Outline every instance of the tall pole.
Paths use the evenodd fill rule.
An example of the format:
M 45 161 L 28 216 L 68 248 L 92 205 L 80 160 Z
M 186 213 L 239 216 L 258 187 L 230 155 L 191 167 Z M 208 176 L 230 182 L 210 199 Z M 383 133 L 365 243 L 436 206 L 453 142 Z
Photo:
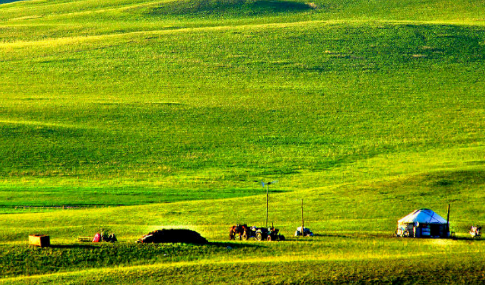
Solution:
M 302 222 L 301 231 L 303 237 L 304 235 L 304 218 L 303 211 L 304 213 L 303 208 L 303 198 L 301 201 L 301 210 Z
M 274 181 L 265 183 L 266 182 L 262 181 L 260 182 L 264 190 L 265 185 L 267 187 L 266 204 L 266 227 L 268 227 L 269 213 L 269 185 L 277 182 L 277 180 Z
M 447 235 L 451 234 L 450 233 L 450 228 L 449 224 L 450 216 L 450 204 L 448 204 L 447 217 Z
M 267 199 L 266 203 L 267 201 L 266 205 L 267 203 L 266 207 L 267 205 L 266 210 L 266 229 L 268 226 L 268 217 L 269 213 L 268 215 L 269 211 L 269 184 L 267 184 L 267 196 L 266 199 L 267 197 L 266 201 Z

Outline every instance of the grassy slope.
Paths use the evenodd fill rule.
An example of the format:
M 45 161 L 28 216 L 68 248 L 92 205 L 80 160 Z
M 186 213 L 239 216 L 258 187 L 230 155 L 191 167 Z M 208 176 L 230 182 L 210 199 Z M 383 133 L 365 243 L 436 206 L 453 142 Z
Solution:
M 2 206 L 31 205 L 139 204 L 218 197 L 245 196 L 257 193 L 255 179 L 280 179 L 275 189 L 294 192 L 272 194 L 271 218 L 287 237 L 298 224 L 300 199 L 305 198 L 308 226 L 325 235 L 308 242 L 270 244 L 214 244 L 210 247 L 175 246 L 175 253 L 162 255 L 166 247 L 139 248 L 125 243 L 161 226 L 191 227 L 213 241 L 225 240 L 228 226 L 237 221 L 260 225 L 264 218 L 264 196 L 101 209 L 56 211 L 42 214 L 8 214 L 0 219 L 4 276 L 74 271 L 69 274 L 41 276 L 31 282 L 56 281 L 93 282 L 101 270 L 104 281 L 114 283 L 132 278 L 134 282 L 155 282 L 168 274 L 176 281 L 198 282 L 235 280 L 242 272 L 257 280 L 267 280 L 263 273 L 273 272 L 272 282 L 326 282 L 358 280 L 425 281 L 437 272 L 445 282 L 466 270 L 465 278 L 479 282 L 483 271 L 482 243 L 387 240 L 398 218 L 417 207 L 430 207 L 445 216 L 445 205 L 452 201 L 453 229 L 463 237 L 468 225 L 485 220 L 479 200 L 483 198 L 483 56 L 484 52 L 483 3 L 439 1 L 316 1 L 317 10 L 276 2 L 239 3 L 205 2 L 200 5 L 127 1 L 28 1 L 0 5 L 0 48 L 1 152 Z M 122 242 L 119 248 L 73 246 L 74 236 L 90 234 L 103 227 L 117 232 Z M 25 248 L 25 236 L 36 231 L 52 235 L 53 243 L 63 246 L 44 251 Z M 93 271 L 75 271 L 85 267 L 104 267 Z M 214 272 L 221 278 L 215 280 L 202 272 Z M 417 256 L 422 255 L 433 262 L 423 264 Z M 453 255 L 457 263 L 441 262 Z M 388 258 L 372 262 L 377 255 Z M 228 255 L 227 245 L 236 249 Z M 314 252 L 312 259 L 302 257 Z M 118 265 L 142 267 L 112 267 Z
M 100 26 L 109 30 L 124 24 L 134 14 L 152 25 L 159 24 L 158 30 L 145 33 L 127 34 L 116 30 L 114 34 L 95 37 L 70 37 L 61 25 L 55 25 L 56 31 L 42 19 L 48 30 L 40 33 L 36 23 L 18 27 L 26 32 L 23 42 L 21 30 L 16 36 L 20 41 L 2 44 L 5 54 L 3 79 L 4 113 L 2 171 L 8 182 L 15 183 L 18 176 L 22 186 L 31 181 L 35 186 L 40 180 L 49 185 L 113 184 L 118 185 L 137 184 L 178 188 L 194 176 L 207 182 L 223 182 L 222 187 L 253 188 L 245 182 L 269 175 L 282 176 L 308 171 L 315 173 L 376 155 L 475 144 L 481 139 L 481 68 L 483 37 L 480 28 L 442 25 L 409 25 L 354 23 L 327 24 L 317 21 L 280 25 L 258 24 L 262 20 L 241 18 L 245 25 L 234 27 L 232 22 L 214 16 L 208 20 L 182 19 L 178 23 L 203 26 L 195 29 L 164 29 L 164 24 L 178 18 L 151 18 L 142 13 L 121 13 L 111 21 L 107 15 L 80 25 L 83 30 L 106 19 L 109 24 Z M 296 16 L 269 17 L 273 21 L 302 20 L 299 12 Z M 313 12 L 305 17 L 330 17 L 325 13 Z M 51 21 L 57 23 L 64 14 L 57 12 Z M 38 35 L 57 39 L 35 41 Z M 203 27 L 217 23 L 225 27 Z M 88 33 L 98 35 L 104 33 L 95 30 Z

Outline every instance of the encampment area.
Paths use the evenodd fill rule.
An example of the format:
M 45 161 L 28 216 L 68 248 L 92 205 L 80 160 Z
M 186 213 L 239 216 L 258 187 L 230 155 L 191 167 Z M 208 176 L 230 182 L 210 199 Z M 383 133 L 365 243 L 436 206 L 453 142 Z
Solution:
M 423 237 L 442 238 L 446 238 L 450 237 L 450 231 L 449 222 L 430 209 L 420 209 L 414 211 L 408 215 L 399 220 L 396 232 L 396 236 L 407 237 L 414 237 L 418 238 Z
M 0 284 L 15 284 L 225 284 L 485 284 L 485 242 L 480 233 L 485 216 L 485 0 L 251 0 L 0 0 Z M 452 209 L 446 226 L 448 204 Z

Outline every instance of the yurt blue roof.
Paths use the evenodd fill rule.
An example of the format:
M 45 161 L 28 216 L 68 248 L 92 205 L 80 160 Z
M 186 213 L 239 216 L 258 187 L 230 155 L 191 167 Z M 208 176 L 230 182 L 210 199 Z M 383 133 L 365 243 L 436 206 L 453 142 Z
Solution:
M 414 211 L 408 215 L 399 220 L 398 223 L 402 224 L 400 223 L 406 224 L 418 222 L 418 223 L 429 224 L 447 224 L 447 221 L 443 218 L 433 211 L 429 209 L 420 209 Z

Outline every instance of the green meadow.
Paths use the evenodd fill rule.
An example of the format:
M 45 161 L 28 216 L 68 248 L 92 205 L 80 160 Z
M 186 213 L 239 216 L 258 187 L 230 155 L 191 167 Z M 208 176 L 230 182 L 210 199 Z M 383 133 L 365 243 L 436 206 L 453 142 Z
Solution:
M 485 282 L 485 242 L 470 239 L 469 226 L 485 223 L 485 2 L 477 0 L 317 0 L 313 2 L 273 0 L 30 0 L 22 1 L 0 0 L 0 284 L 161 284 L 169 283 L 204 284 L 291 284 L 366 283 L 389 284 L 441 283 L 478 284 Z M 418 208 L 429 208 L 446 218 L 448 204 L 455 239 L 413 239 L 393 237 L 398 219 Z M 229 228 L 239 222 L 263 227 L 266 216 L 266 192 L 269 188 L 269 219 L 287 239 L 279 242 L 228 241 Z M 133 242 L 150 231 L 165 228 L 193 229 L 209 240 L 209 245 L 179 244 L 137 244 Z M 91 236 L 103 229 L 116 233 L 119 243 L 78 243 L 78 236 Z M 53 247 L 39 248 L 28 246 L 28 235 L 49 234 Z M 306 226 L 316 234 L 311 238 L 292 237 L 300 224 L 302 199 Z M 260 182 L 278 181 L 263 189 Z

